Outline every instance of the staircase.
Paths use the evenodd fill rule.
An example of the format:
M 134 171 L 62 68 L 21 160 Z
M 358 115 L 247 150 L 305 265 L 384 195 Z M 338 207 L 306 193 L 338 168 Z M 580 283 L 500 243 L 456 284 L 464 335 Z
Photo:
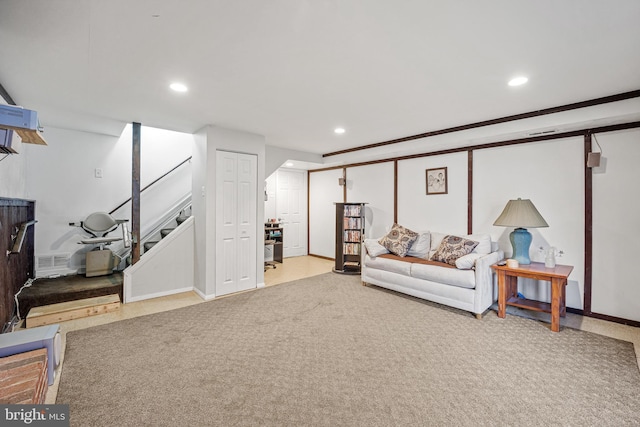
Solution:
M 160 229 L 159 236 L 158 234 L 153 238 L 143 243 L 143 254 L 145 253 L 155 246 L 160 240 L 164 238 L 172 232 L 178 226 L 188 219 L 190 215 L 186 211 L 191 209 L 190 205 L 188 208 L 180 211 L 178 215 L 175 219 L 176 225 L 172 227 L 164 227 Z

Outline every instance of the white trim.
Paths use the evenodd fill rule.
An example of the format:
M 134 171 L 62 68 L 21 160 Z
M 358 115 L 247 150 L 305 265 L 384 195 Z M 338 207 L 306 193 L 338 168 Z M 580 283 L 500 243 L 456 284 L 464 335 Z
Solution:
M 124 303 L 130 303 L 145 300 L 161 297 L 182 293 L 193 291 L 193 287 L 185 287 L 185 288 L 166 291 L 134 297 L 126 297 Z
M 216 296 L 215 294 L 206 296 L 202 291 L 201 292 L 198 288 L 194 287 L 193 290 L 195 292 L 204 300 L 207 301 L 212 300 L 216 298 Z
M 147 264 L 150 264 L 156 257 L 164 255 L 165 251 L 178 239 L 179 239 L 186 233 L 194 233 L 194 228 L 195 220 L 192 215 L 168 235 L 154 246 L 153 250 L 148 252 L 134 265 L 128 267 L 123 271 L 124 277 L 123 289 L 124 303 L 143 300 L 176 293 L 190 291 L 196 289 L 193 285 L 177 289 L 173 289 L 147 294 L 139 295 L 134 297 L 132 286 L 133 276 L 142 269 L 147 268 Z M 193 266 L 191 266 L 191 271 L 193 271 Z

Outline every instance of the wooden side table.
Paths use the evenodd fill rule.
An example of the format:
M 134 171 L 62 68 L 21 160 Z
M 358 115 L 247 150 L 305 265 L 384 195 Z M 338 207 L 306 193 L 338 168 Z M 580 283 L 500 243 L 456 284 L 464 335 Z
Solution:
M 508 305 L 531 310 L 551 313 L 551 330 L 557 333 L 560 329 L 560 317 L 566 316 L 566 288 L 568 277 L 573 270 L 573 266 L 565 265 L 557 265 L 553 268 L 546 268 L 544 263 L 533 262 L 528 265 L 521 265 L 517 268 L 510 268 L 505 265 L 502 266 L 495 264 L 490 267 L 498 274 L 498 317 L 502 318 L 506 317 L 506 306 Z M 551 304 L 517 297 L 517 277 L 549 281 L 551 285 Z

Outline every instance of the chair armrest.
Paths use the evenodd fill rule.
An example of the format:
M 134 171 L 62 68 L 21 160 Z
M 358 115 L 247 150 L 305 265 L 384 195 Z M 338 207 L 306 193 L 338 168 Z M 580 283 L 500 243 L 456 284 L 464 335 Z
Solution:
M 497 296 L 494 297 L 493 293 L 494 289 L 493 282 L 494 273 L 490 266 L 504 258 L 504 253 L 502 250 L 498 250 L 477 259 L 475 266 L 476 290 L 476 297 L 474 302 L 475 312 L 480 313 L 482 312 L 497 300 Z

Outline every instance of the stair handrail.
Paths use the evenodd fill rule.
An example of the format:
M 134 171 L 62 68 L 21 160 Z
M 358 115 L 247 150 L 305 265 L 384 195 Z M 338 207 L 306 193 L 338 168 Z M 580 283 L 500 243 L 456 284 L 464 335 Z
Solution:
M 145 231 L 145 234 L 140 236 L 140 245 L 141 247 L 155 235 L 159 233 L 162 228 L 166 227 L 168 223 L 175 220 L 181 213 L 191 208 L 192 203 L 191 196 L 191 192 L 185 197 L 183 198 L 170 208 L 167 212 L 171 212 L 171 214 L 166 216 L 159 221 L 157 221 L 155 226 Z M 131 251 L 131 247 L 124 247 L 124 246 L 114 251 L 122 258 L 127 257 Z
M 173 172 L 181 166 L 187 162 L 191 161 L 192 157 L 193 156 L 189 156 L 188 158 L 184 160 L 180 163 L 150 183 L 140 190 L 140 193 L 144 192 L 144 191 L 158 182 Z M 129 198 L 108 213 L 111 215 L 131 201 L 132 199 L 130 196 Z

